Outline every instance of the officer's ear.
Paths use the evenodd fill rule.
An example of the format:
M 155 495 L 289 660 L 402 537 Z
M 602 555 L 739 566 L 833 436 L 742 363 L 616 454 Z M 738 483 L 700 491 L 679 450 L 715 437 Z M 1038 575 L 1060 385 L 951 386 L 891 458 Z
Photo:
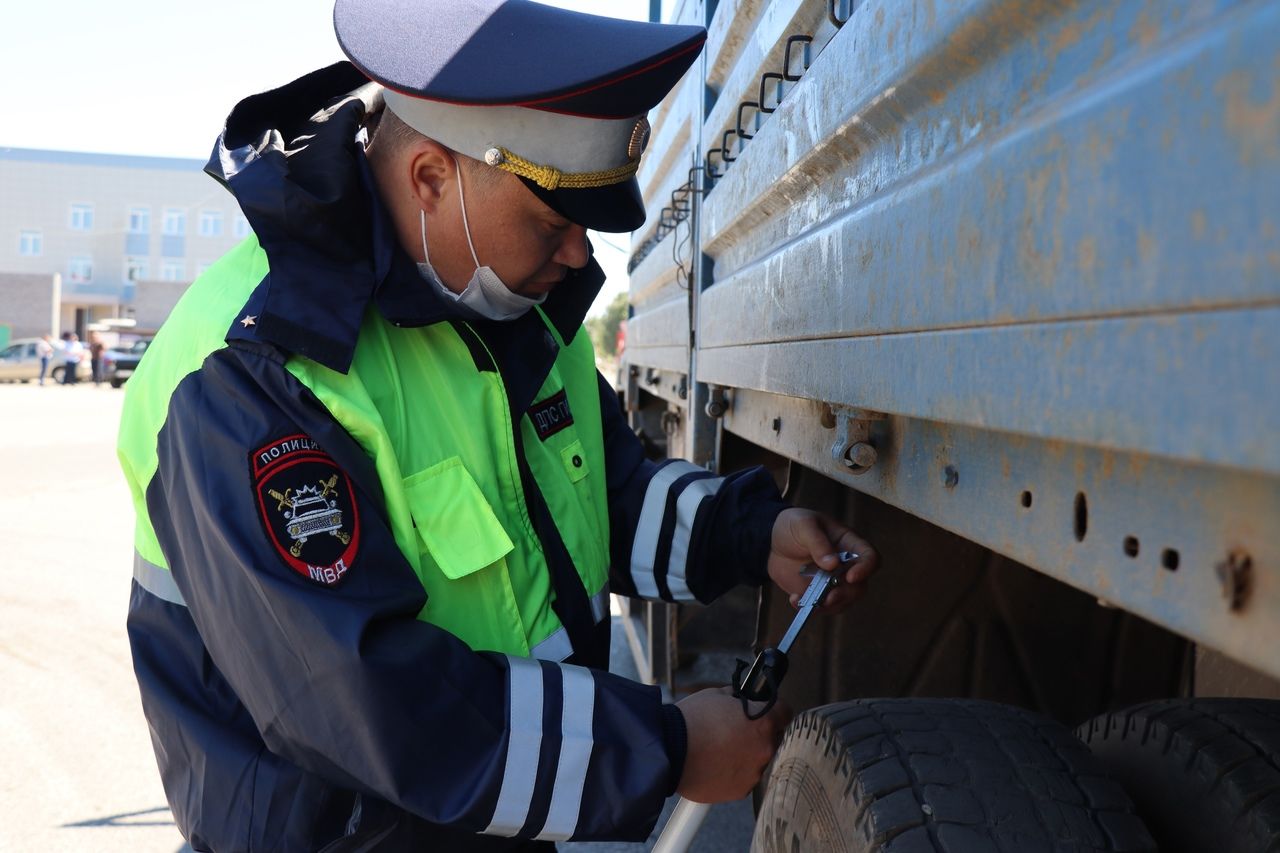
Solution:
M 456 187 L 454 171 L 459 167 L 448 149 L 433 140 L 425 138 L 411 146 L 408 162 L 408 174 L 411 190 L 420 207 L 428 213 L 435 213 L 440 203 Z

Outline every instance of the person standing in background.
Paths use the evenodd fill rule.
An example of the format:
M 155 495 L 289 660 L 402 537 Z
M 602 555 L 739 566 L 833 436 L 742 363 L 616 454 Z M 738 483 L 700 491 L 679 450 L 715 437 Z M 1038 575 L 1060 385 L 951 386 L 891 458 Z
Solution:
M 102 358 L 105 351 L 105 345 L 102 343 L 100 335 L 96 332 L 90 332 L 89 339 L 89 349 L 92 380 L 95 386 L 100 385 L 102 380 Z
M 76 384 L 78 365 L 83 355 L 84 349 L 76 334 L 72 332 L 64 332 L 62 336 L 63 343 L 62 350 L 64 365 L 64 372 L 61 384 L 70 385 Z
M 44 385 L 48 367 L 54 351 L 54 347 L 50 339 L 50 335 L 44 334 L 36 346 L 38 356 L 40 360 L 40 368 L 38 384 L 42 386 Z

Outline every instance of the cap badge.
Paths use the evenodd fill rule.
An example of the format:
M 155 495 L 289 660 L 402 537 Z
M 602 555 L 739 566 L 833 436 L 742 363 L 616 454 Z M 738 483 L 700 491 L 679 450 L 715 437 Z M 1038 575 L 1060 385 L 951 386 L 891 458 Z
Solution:
M 647 117 L 642 116 L 637 121 L 632 131 L 627 150 L 628 158 L 634 160 L 639 158 L 645 150 L 649 141 L 651 130 Z
M 489 148 L 485 154 L 485 160 L 488 165 L 497 167 L 503 164 L 506 158 L 502 150 L 498 148 Z

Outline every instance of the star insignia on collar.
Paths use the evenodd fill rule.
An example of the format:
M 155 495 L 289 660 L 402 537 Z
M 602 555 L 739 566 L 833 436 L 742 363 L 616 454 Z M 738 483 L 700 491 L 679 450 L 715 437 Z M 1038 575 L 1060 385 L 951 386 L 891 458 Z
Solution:
M 257 316 L 255 315 L 245 315 L 239 322 L 246 328 L 256 325 Z

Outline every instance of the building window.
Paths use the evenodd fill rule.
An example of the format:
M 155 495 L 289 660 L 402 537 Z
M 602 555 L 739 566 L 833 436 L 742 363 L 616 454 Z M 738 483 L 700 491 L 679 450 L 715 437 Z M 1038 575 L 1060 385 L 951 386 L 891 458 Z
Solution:
M 161 272 L 161 278 L 165 281 L 182 281 L 185 276 L 185 264 L 181 261 L 168 260 L 163 262 Z
M 175 236 L 180 236 L 185 234 L 186 211 L 184 209 L 172 208 L 165 208 L 163 213 L 162 232 L 164 235 Z
M 68 265 L 68 278 L 71 283 L 86 283 L 92 281 L 93 275 L 93 266 L 91 257 L 81 256 L 69 258 Z
M 238 214 L 235 218 L 233 229 L 234 238 L 241 239 L 248 236 L 250 229 L 247 220 L 242 214 Z
M 148 272 L 148 262 L 146 258 L 128 257 L 125 260 L 125 277 L 127 281 L 136 282 L 147 278 Z
M 129 211 L 129 223 L 128 227 L 129 233 L 136 234 L 148 234 L 150 230 L 150 208 L 146 207 L 132 207 Z
M 199 218 L 199 235 L 205 237 L 220 237 L 222 233 L 223 221 L 223 215 L 221 211 L 213 210 L 201 210 Z
M 77 203 L 70 206 L 70 228 L 73 230 L 88 231 L 93 229 L 93 208 L 91 204 L 81 204 Z
M 42 255 L 42 236 L 40 231 L 25 230 L 20 232 L 19 247 L 19 254 L 23 256 L 38 256 Z

